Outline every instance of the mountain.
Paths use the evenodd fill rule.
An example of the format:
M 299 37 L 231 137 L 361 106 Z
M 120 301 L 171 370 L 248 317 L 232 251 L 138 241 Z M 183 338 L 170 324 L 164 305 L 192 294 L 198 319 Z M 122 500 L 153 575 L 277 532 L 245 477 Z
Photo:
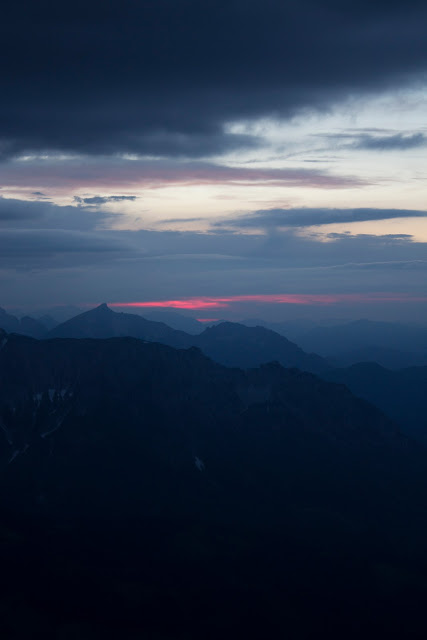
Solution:
M 76 338 L 95 338 L 99 339 L 113 337 L 129 336 L 149 341 L 157 341 L 175 346 L 189 346 L 189 336 L 183 332 L 175 330 L 163 323 L 148 320 L 136 314 L 120 313 L 113 312 L 106 304 L 102 304 L 97 307 L 74 317 L 59 325 L 49 332 L 48 337 L 53 338 L 57 337 Z
M 39 316 L 36 319 L 45 327 L 48 332 L 57 326 L 60 322 L 48 314 L 43 314 L 45 315 Z
M 397 371 L 391 371 L 375 363 L 369 362 L 356 364 L 347 368 L 335 369 L 322 373 L 322 377 L 330 381 L 345 384 L 355 395 L 372 403 L 398 423 L 405 432 L 427 444 L 427 367 L 415 367 L 407 368 Z
M 57 305 L 52 307 L 38 307 L 37 312 L 37 318 L 45 316 L 51 317 L 57 324 L 62 323 L 83 312 L 82 308 L 71 305 Z
M 179 313 L 168 311 L 152 311 L 143 315 L 148 320 L 159 322 L 162 322 L 175 329 L 183 331 L 187 333 L 195 335 L 201 333 L 204 329 L 203 323 L 191 317 L 185 316 Z
M 298 342 L 303 349 L 316 352 L 325 357 L 336 357 L 347 354 L 352 351 L 374 348 L 390 349 L 419 355 L 427 355 L 427 327 L 405 325 L 396 323 L 365 320 L 359 320 L 353 322 L 331 326 L 318 326 L 299 335 Z
M 199 335 L 192 335 L 170 328 L 166 324 L 149 320 L 134 314 L 116 313 L 103 304 L 58 326 L 49 333 L 49 337 L 86 338 L 101 338 L 127 336 L 134 337 L 150 341 L 157 341 L 178 348 L 194 346 L 199 348 L 211 358 L 224 365 L 247 368 L 271 361 L 276 360 L 286 367 L 295 367 L 315 373 L 329 369 L 329 363 L 314 354 L 306 354 L 297 346 L 282 336 L 262 327 L 248 327 L 235 323 L 224 322 L 206 329 Z
M 4 309 L 0 308 L 0 328 L 8 332 L 13 332 L 39 338 L 43 337 L 46 333 L 46 327 L 40 322 L 28 316 L 25 316 L 20 319 L 13 315 L 7 313 Z
M 354 364 L 370 362 L 376 363 L 385 368 L 395 370 L 417 366 L 427 366 L 427 351 L 423 353 L 409 353 L 389 348 L 370 346 L 372 347 L 365 347 L 353 350 L 328 359 L 332 366 L 341 368 L 348 367 Z
M 284 337 L 270 330 L 260 326 L 250 327 L 236 323 L 224 322 L 208 328 L 198 336 L 195 343 L 206 355 L 227 366 L 247 368 L 257 366 L 268 361 L 277 361 L 287 367 L 296 367 L 300 369 L 316 373 L 329 369 L 328 363 L 320 357 L 314 354 L 308 354 Z
M 131 338 L 38 340 L 4 333 L 0 336 L 0 484 L 0 534 L 2 633 L 5 638 L 45 637 L 60 638 L 197 638 L 202 627 L 206 638 L 273 635 L 306 639 L 315 637 L 321 627 L 330 638 L 359 637 L 403 637 L 409 617 L 414 628 L 425 630 L 424 602 L 427 579 L 426 451 L 399 434 L 393 423 L 371 405 L 354 397 L 344 386 L 325 382 L 310 374 L 272 364 L 246 371 L 224 368 L 205 357 L 198 349 L 179 350 Z

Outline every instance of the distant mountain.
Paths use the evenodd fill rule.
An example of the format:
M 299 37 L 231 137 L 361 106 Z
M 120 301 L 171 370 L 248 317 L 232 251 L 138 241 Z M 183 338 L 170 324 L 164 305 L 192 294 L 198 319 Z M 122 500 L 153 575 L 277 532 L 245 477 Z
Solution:
M 366 347 L 350 351 L 328 359 L 331 365 L 335 367 L 347 367 L 359 363 L 371 362 L 376 363 L 385 368 L 396 370 L 416 366 L 427 366 L 427 352 L 421 353 L 407 353 L 394 349 L 372 346 L 374 347 Z
M 427 367 L 415 367 L 394 371 L 388 370 L 375 363 L 359 363 L 347 368 L 335 369 L 323 373 L 322 377 L 328 380 L 344 384 L 357 396 L 372 403 L 397 422 L 405 432 L 427 443 Z
M 175 329 L 183 331 L 187 333 L 196 335 L 202 332 L 205 328 L 202 323 L 193 318 L 171 311 L 151 311 L 151 312 L 143 314 L 143 317 L 150 321 L 162 322 Z
M 352 351 L 376 348 L 389 349 L 421 355 L 427 355 L 427 327 L 405 325 L 396 323 L 378 322 L 367 320 L 359 320 L 354 322 L 333 326 L 319 326 L 299 335 L 298 342 L 303 349 L 316 352 L 325 357 L 335 357 L 347 354 Z
M 154 341 L 172 345 L 177 347 L 181 346 L 185 347 L 190 346 L 189 342 L 190 336 L 182 332 L 175 330 L 163 323 L 148 320 L 136 314 L 120 313 L 113 312 L 106 304 L 102 304 L 97 307 L 86 312 L 82 313 L 59 325 L 49 332 L 48 338 L 94 338 L 101 339 L 105 338 L 129 336 L 149 341 Z
M 44 314 L 46 315 L 38 316 L 36 319 L 49 331 L 51 330 L 60 324 L 60 322 L 48 314 Z
M 46 327 L 40 322 L 28 316 L 25 316 L 20 319 L 13 315 L 7 313 L 4 309 L 0 308 L 0 328 L 8 332 L 12 332 L 26 335 L 37 338 L 43 337 L 46 333 Z
M 206 355 L 227 366 L 248 368 L 258 366 L 262 363 L 276 361 L 287 367 L 294 367 L 316 373 L 328 369 L 329 365 L 325 360 L 314 354 L 308 354 L 284 337 L 264 327 L 249 327 L 236 323 L 225 322 L 208 328 L 200 335 L 195 343 Z
M 39 318 L 39 316 L 49 316 L 55 320 L 56 324 L 64 322 L 79 314 L 83 312 L 82 308 L 72 305 L 55 305 L 57 306 L 50 307 L 38 308 L 37 315 L 33 311 L 33 315 Z
M 94 638 L 198 638 L 203 627 L 207 639 L 240 637 L 242 629 L 255 637 L 316 638 L 320 628 L 328 630 L 328 638 L 342 638 L 342 631 L 352 619 L 347 638 L 373 637 L 401 637 L 409 621 L 425 631 L 426 539 L 427 453 L 396 431 L 395 425 L 373 406 L 354 397 L 344 386 L 325 382 L 312 375 L 272 364 L 251 370 L 228 369 L 212 362 L 197 349 L 179 350 L 130 338 L 99 340 L 38 340 L 4 333 L 0 336 L 0 557 L 2 564 L 2 627 L 4 638 L 38 637 L 41 630 L 53 631 L 45 637 Z
M 330 318 L 314 320 L 313 318 L 299 318 L 280 321 L 267 321 L 261 318 L 249 318 L 241 321 L 241 323 L 247 326 L 262 326 L 278 333 L 299 344 L 299 337 L 311 330 L 318 327 L 324 327 L 335 326 L 343 323 L 338 319 L 334 318 Z
M 315 373 L 329 368 L 328 363 L 318 356 L 306 353 L 282 336 L 262 327 L 248 327 L 235 323 L 225 322 L 206 329 L 199 335 L 191 335 L 171 328 L 163 323 L 151 321 L 134 314 L 116 313 L 103 304 L 58 326 L 49 333 L 47 337 L 86 338 L 102 338 L 128 336 L 161 343 L 178 348 L 197 347 L 214 360 L 224 365 L 247 368 L 257 366 L 274 360 L 287 367 L 295 367 Z

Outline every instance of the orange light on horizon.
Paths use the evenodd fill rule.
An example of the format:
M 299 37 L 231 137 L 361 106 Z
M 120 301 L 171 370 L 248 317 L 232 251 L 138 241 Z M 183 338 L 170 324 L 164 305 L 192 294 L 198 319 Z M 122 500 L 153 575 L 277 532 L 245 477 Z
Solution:
M 362 294 L 268 294 L 241 295 L 222 297 L 195 297 L 171 300 L 165 300 L 134 302 L 113 302 L 108 305 L 112 307 L 137 308 L 172 308 L 190 310 L 200 310 L 214 308 L 228 308 L 231 304 L 248 302 L 270 304 L 324 305 L 330 305 L 340 303 L 378 303 L 393 302 L 397 303 L 414 302 L 427 302 L 427 297 L 413 296 L 407 294 L 378 292 L 380 293 Z

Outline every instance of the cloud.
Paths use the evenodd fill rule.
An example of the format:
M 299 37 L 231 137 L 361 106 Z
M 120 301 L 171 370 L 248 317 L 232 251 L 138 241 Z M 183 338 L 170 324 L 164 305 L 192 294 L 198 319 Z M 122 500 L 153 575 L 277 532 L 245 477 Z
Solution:
M 113 158 L 100 161 L 85 161 L 80 158 L 58 162 L 53 158 L 41 161 L 33 160 L 22 162 L 12 162 L 2 167 L 2 183 L 8 187 L 34 188 L 42 186 L 46 189 L 63 190 L 68 193 L 72 189 L 108 190 L 114 188 L 133 189 L 156 189 L 173 185 L 194 185 L 217 184 L 252 186 L 263 184 L 271 187 L 280 186 L 336 189 L 369 186 L 370 180 L 346 175 L 338 175 L 326 170 L 314 168 L 266 168 L 234 167 L 211 162 L 199 161 L 180 162 L 168 160 L 130 160 Z M 135 196 L 77 196 L 75 201 L 79 204 L 96 205 L 133 198 Z M 92 198 L 103 198 L 101 202 Z
M 409 134 L 399 134 L 383 136 L 376 136 L 368 135 L 360 136 L 359 140 L 355 142 L 353 146 L 358 149 L 378 151 L 394 151 L 396 150 L 403 151 L 425 146 L 427 143 L 427 137 L 421 133 Z
M 427 45 L 425 34 L 427 8 L 424 2 L 367 2 L 339 3 L 335 0 L 288 2 L 276 0 L 235 0 L 231 2 L 188 0 L 157 0 L 153 3 L 122 0 L 61 3 L 24 1 L 7 5 L 2 14 L 1 58 L 8 61 L 2 71 L 2 99 L 0 107 L 0 153 L 5 159 L 34 151 L 53 151 L 101 155 L 132 153 L 161 157 L 207 157 L 244 146 L 258 145 L 255 137 L 232 134 L 225 126 L 228 122 L 267 116 L 290 117 L 304 109 L 323 109 L 350 96 L 367 94 L 398 86 L 406 86 L 426 73 Z
M 386 129 L 371 128 L 369 129 L 354 130 L 350 129 L 342 133 L 315 134 L 315 137 L 323 138 L 332 143 L 332 149 L 354 149 L 368 151 L 404 151 L 423 147 L 427 145 L 427 136 L 421 132 L 392 132 Z
M 91 210 L 85 210 L 72 206 L 59 206 L 45 200 L 37 201 L 30 201 L 0 197 L 0 234 L 2 229 L 11 228 L 30 230 L 31 229 L 60 229 L 80 231 L 92 230 L 105 223 L 108 219 L 108 215 Z
M 368 262 L 350 263 L 346 263 L 339 265 L 335 265 L 325 268 L 334 269 L 339 269 L 341 270 L 346 269 L 353 270 L 357 269 L 370 270 L 423 270 L 427 269 L 427 260 L 403 260 L 401 261 Z
M 240 229 L 271 229 L 283 227 L 298 228 L 333 224 L 362 222 L 403 218 L 427 218 L 427 211 L 392 209 L 372 209 L 368 208 L 346 209 L 318 208 L 301 208 L 299 209 L 280 209 L 258 210 L 229 220 L 214 223 L 213 227 L 232 227 Z M 338 234 L 334 234 L 329 237 L 338 237 Z
M 269 296 L 281 293 L 291 296 L 325 296 L 388 293 L 390 298 L 397 292 L 405 292 L 415 298 L 424 296 L 426 243 L 415 242 L 407 233 L 378 236 L 366 234 L 333 234 L 328 242 L 322 242 L 314 235 L 303 237 L 293 228 L 270 227 L 268 234 L 229 232 L 217 227 L 214 233 L 198 233 L 191 231 L 124 231 L 105 228 L 108 217 L 106 212 L 76 207 L 62 207 L 45 202 L 28 202 L 0 199 L 0 216 L 5 207 L 10 209 L 0 226 L 0 275 L 2 294 L 1 304 L 88 303 L 105 300 L 114 301 L 168 301 L 172 300 L 245 297 L 245 304 L 271 304 L 253 296 Z M 26 218 L 9 215 L 19 211 L 22 206 L 26 212 Z
M 121 195 L 119 196 L 100 196 L 84 197 L 74 196 L 74 201 L 79 205 L 87 205 L 92 206 L 101 205 L 113 202 L 131 201 L 135 201 L 137 198 L 137 196 L 129 196 Z

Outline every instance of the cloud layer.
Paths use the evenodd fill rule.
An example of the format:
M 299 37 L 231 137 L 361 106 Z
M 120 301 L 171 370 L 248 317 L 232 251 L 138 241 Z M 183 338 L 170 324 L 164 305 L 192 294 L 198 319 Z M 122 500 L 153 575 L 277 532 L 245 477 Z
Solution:
M 243 233 L 237 228 L 232 232 L 218 228 L 212 233 L 173 231 L 120 231 L 107 229 L 109 214 L 84 207 L 62 207 L 46 202 L 28 202 L 0 199 L 0 280 L 2 292 L 1 306 L 28 304 L 84 303 L 89 304 L 105 301 L 121 303 L 136 301 L 153 307 L 163 300 L 164 305 L 182 308 L 228 308 L 220 305 L 263 305 L 296 303 L 300 306 L 334 304 L 395 305 L 405 299 L 408 304 L 399 306 L 404 309 L 425 297 L 426 244 L 412 241 L 409 234 L 368 235 L 329 234 L 329 242 L 320 242 L 316 236 L 303 237 L 293 228 L 282 229 L 279 224 L 271 226 L 268 233 Z M 371 210 L 370 218 L 383 216 L 384 212 Z M 353 219 L 354 212 L 350 211 L 347 219 Z M 393 212 L 403 216 L 409 212 Z
M 0 46 L 1 59 L 7 61 L 2 70 L 2 100 L 0 106 L 0 152 L 4 158 L 32 151 L 56 150 L 92 154 L 138 153 L 159 156 L 204 157 L 255 143 L 254 137 L 227 133 L 223 124 L 237 120 L 274 115 L 288 117 L 305 108 L 322 109 L 350 95 L 362 95 L 411 82 L 425 73 L 427 65 L 426 4 L 417 0 L 344 3 L 333 0 L 305 0 L 298 2 L 271 0 L 198 1 L 194 0 L 143 2 L 123 0 L 60 3 L 24 1 L 3 7 Z M 402 143 L 417 144 L 417 138 Z
M 305 208 L 298 209 L 276 209 L 260 210 L 221 222 L 216 223 L 215 226 L 222 227 L 231 227 L 243 229 L 268 229 L 284 227 L 295 227 L 299 228 L 335 224 L 347 224 L 379 220 L 387 220 L 405 218 L 427 218 L 427 212 L 423 211 L 395 209 L 375 209 L 369 208 L 347 209 Z

